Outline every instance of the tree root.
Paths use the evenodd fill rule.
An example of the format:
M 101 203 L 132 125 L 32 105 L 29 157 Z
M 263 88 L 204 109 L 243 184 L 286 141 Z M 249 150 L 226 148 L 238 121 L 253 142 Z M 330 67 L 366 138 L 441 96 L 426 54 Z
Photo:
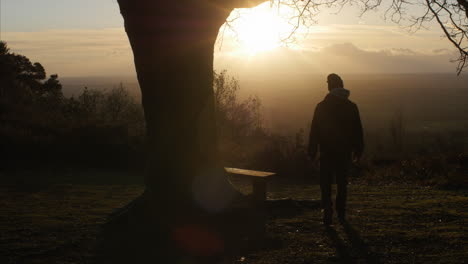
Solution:
M 266 221 L 265 210 L 253 206 L 248 196 L 241 197 L 232 203 L 230 207 L 219 213 L 209 213 L 199 208 L 192 206 L 186 206 L 182 208 L 164 208 L 153 202 L 147 195 L 143 194 L 124 207 L 113 212 L 108 221 L 103 227 L 96 259 L 96 263 L 176 263 L 189 260 L 193 263 L 219 263 L 220 259 L 237 254 L 259 242 L 263 238 Z

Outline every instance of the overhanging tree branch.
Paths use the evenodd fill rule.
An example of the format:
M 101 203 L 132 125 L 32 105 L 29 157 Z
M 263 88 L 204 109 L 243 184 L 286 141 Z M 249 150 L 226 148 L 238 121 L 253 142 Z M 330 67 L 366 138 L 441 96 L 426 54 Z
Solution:
M 457 73 L 460 74 L 466 66 L 466 63 L 468 55 L 466 48 L 465 49 L 460 45 L 465 41 L 467 36 L 467 32 L 458 26 L 453 19 L 452 13 L 448 10 L 447 10 L 445 6 L 446 2 L 444 0 L 444 4 L 441 4 L 435 1 L 431 3 L 429 0 L 425 0 L 428 8 L 432 13 L 437 22 L 440 26 L 448 40 L 452 43 L 459 52 L 459 57 L 457 60 L 458 62 Z M 454 33 L 452 29 L 452 34 L 450 34 L 445 23 L 441 19 L 440 11 L 444 10 L 450 15 L 450 19 L 454 28 L 460 32 Z M 440 7 L 437 11 L 432 7 L 432 3 L 433 3 Z M 455 39 L 460 35 L 458 41 Z
M 361 15 L 378 8 L 387 6 L 385 12 L 385 18 L 389 18 L 393 22 L 403 26 L 406 24 L 408 29 L 413 32 L 426 27 L 430 21 L 436 21 L 444 33 L 445 37 L 452 43 L 459 53 L 458 58 L 452 61 L 459 63 L 456 70 L 459 75 L 468 67 L 468 0 L 425 0 L 421 2 L 417 0 L 390 0 L 386 1 L 378 0 L 309 0 L 305 1 L 301 0 L 271 0 L 277 2 L 295 8 L 298 14 L 290 19 L 294 21 L 294 26 L 292 32 L 282 41 L 286 41 L 293 38 L 299 27 L 307 21 L 315 21 L 315 16 L 320 12 L 323 7 L 336 8 L 340 9 L 347 5 L 358 4 L 361 8 Z M 414 7 L 424 7 L 422 14 L 420 9 Z

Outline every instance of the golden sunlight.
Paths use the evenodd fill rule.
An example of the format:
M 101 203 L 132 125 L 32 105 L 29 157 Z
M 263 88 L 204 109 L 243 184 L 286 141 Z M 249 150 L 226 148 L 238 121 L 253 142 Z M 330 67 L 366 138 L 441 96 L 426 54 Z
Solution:
M 239 52 L 245 55 L 254 55 L 260 52 L 272 50 L 285 44 L 284 39 L 294 30 L 294 26 L 288 22 L 282 9 L 280 14 L 277 8 L 272 8 L 268 2 L 251 9 L 236 11 L 228 20 L 233 21 L 229 23 L 232 36 L 238 40 L 239 48 Z

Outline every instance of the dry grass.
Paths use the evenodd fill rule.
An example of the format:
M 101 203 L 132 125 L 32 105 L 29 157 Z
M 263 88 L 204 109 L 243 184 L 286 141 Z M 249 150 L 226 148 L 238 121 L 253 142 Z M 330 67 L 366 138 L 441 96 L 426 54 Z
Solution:
M 269 243 L 264 248 L 246 252 L 231 262 L 238 263 L 339 263 L 344 262 L 373 263 L 464 263 L 468 257 L 468 234 L 466 227 L 468 195 L 466 191 L 449 191 L 411 186 L 365 186 L 351 185 L 349 199 L 349 226 L 334 225 L 331 229 L 325 229 L 321 224 L 321 212 L 315 209 L 305 209 L 293 214 L 275 214 L 270 216 L 267 228 L 268 235 L 273 243 Z M 88 263 L 91 259 L 99 227 L 114 208 L 120 207 L 139 194 L 143 188 L 138 185 L 71 185 L 25 186 L 10 185 L 0 187 L 0 263 Z M 272 184 L 268 196 L 272 198 L 319 199 L 319 186 L 281 185 Z M 247 191 L 245 185 L 241 184 L 240 189 Z

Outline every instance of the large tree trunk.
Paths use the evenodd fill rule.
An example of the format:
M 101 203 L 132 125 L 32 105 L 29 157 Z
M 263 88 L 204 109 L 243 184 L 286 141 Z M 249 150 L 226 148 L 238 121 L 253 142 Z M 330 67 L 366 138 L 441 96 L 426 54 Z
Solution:
M 136 70 L 141 90 L 147 128 L 147 142 L 148 164 L 146 175 L 146 189 L 144 195 L 133 202 L 107 225 L 105 238 L 112 245 L 107 245 L 106 254 L 119 253 L 107 262 L 124 262 L 139 256 L 141 261 L 148 261 L 173 251 L 167 248 L 178 248 L 187 254 L 198 255 L 216 255 L 223 251 L 229 242 L 228 236 L 233 234 L 238 235 L 240 229 L 249 230 L 245 220 L 252 217 L 246 214 L 244 209 L 239 213 L 239 200 L 245 200 L 231 185 L 218 157 L 212 83 L 213 79 L 213 60 L 214 46 L 220 26 L 224 23 L 232 9 L 212 4 L 221 1 L 199 0 L 161 1 L 155 0 L 118 0 L 134 55 Z M 122 255 L 123 251 L 131 251 L 127 254 Z M 256 214 L 256 210 L 246 210 Z
M 217 154 L 217 145 L 214 115 L 214 103 L 212 86 L 214 45 L 217 37 L 219 28 L 224 22 L 231 10 L 221 9 L 207 1 L 158 1 L 152 0 L 128 1 L 120 0 L 120 8 L 125 21 L 125 26 L 134 54 L 136 70 L 142 93 L 143 106 L 145 111 L 147 130 L 148 165 L 146 177 L 146 186 L 152 200 L 160 206 L 168 205 L 170 209 L 178 205 L 192 206 L 194 202 L 203 207 L 213 207 L 206 209 L 220 210 L 224 203 L 228 203 L 234 193 L 225 176 Z

